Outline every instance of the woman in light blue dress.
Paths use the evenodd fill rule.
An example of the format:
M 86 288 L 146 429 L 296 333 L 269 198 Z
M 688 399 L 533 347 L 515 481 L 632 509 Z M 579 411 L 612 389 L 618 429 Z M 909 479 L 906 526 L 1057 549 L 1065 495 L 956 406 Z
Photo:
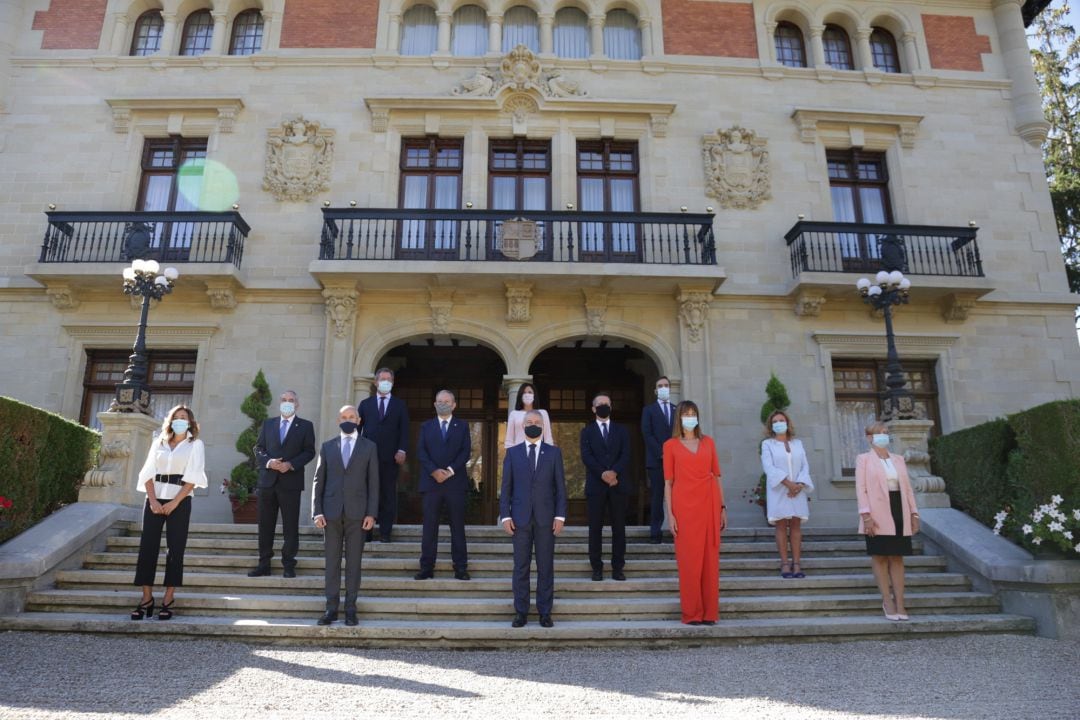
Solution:
M 766 477 L 766 501 L 767 521 L 776 527 L 776 540 L 781 562 L 780 575 L 785 578 L 805 578 L 801 566 L 802 522 L 808 520 L 809 512 L 808 494 L 815 488 L 810 477 L 806 453 L 800 440 L 794 438 L 794 427 L 788 415 L 782 411 L 774 411 L 766 421 L 766 437 L 761 446 L 762 467 Z M 788 552 L 789 541 L 791 550 L 790 562 Z

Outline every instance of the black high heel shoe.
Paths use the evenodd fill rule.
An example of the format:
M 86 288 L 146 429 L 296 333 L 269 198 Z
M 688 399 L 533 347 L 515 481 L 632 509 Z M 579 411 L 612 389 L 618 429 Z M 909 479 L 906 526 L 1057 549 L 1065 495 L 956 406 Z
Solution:
M 157 617 L 158 621 L 166 621 L 172 619 L 173 615 L 171 608 L 175 602 L 175 599 L 167 603 L 163 602 L 163 603 Z
M 130 614 L 130 619 L 134 621 L 143 619 L 152 616 L 154 612 L 155 604 L 153 597 L 151 597 L 147 602 L 139 604 Z

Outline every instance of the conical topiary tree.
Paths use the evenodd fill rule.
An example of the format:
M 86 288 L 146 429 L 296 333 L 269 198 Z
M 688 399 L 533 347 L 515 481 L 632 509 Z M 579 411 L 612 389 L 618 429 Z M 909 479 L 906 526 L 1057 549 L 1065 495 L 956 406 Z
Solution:
M 229 496 L 236 506 L 243 505 L 253 493 L 258 479 L 258 469 L 253 449 L 257 442 L 261 426 L 268 416 L 267 410 L 272 400 L 270 389 L 260 368 L 252 383 L 254 391 L 245 398 L 241 406 L 241 410 L 252 422 L 239 436 L 234 447 L 247 458 L 232 469 L 229 484 Z

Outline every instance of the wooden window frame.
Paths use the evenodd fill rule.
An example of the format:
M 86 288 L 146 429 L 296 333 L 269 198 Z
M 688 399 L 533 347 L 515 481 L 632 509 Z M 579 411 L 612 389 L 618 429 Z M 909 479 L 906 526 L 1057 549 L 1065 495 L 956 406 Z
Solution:
M 456 210 L 461 208 L 463 188 L 463 169 L 465 157 L 464 138 L 444 138 L 436 136 L 402 138 L 399 160 L 399 175 L 398 208 L 404 210 L 406 178 L 416 176 L 425 176 L 429 178 L 425 208 L 410 208 L 416 210 L 433 210 L 436 196 L 436 181 L 438 177 L 453 176 L 458 178 Z M 395 246 L 395 255 L 399 258 L 429 259 L 442 256 L 449 257 L 457 257 L 458 248 L 436 250 L 433 246 L 435 223 L 429 221 L 425 226 L 424 248 L 418 250 L 402 248 L 399 240 Z M 429 151 L 428 165 L 423 168 L 407 164 L 408 149 L 424 147 Z M 438 153 L 444 149 L 455 149 L 459 151 L 459 161 L 456 167 L 438 166 Z M 396 235 L 400 239 L 403 225 L 399 223 Z M 460 226 L 456 235 L 460 241 Z
M 523 212 L 524 192 L 524 180 L 528 178 L 544 178 L 547 182 L 546 189 L 545 210 L 551 210 L 552 149 L 550 140 L 528 140 L 520 138 L 489 140 L 488 163 L 488 197 L 493 199 L 495 179 L 509 177 L 515 179 L 515 212 Z M 546 155 L 546 167 L 542 170 L 524 167 L 524 158 L 525 152 L 543 151 Z M 495 153 L 513 151 L 516 157 L 515 167 L 511 169 L 495 167 Z
M 844 28 L 835 24 L 827 24 L 822 33 L 822 43 L 826 65 L 834 70 L 851 71 L 856 69 L 856 65 L 850 37 Z M 830 56 L 839 56 L 840 53 L 846 55 L 847 61 L 846 65 L 835 64 L 831 61 Z M 829 39 L 831 34 L 833 38 Z
M 834 178 L 829 172 L 829 187 L 850 187 L 856 190 L 854 196 L 857 200 L 854 204 L 856 217 L 855 222 L 864 223 L 862 205 L 858 189 L 868 187 L 880 188 L 883 192 L 883 205 L 885 212 L 885 224 L 893 223 L 886 153 L 867 151 L 855 148 L 844 150 L 826 150 L 827 166 L 833 163 L 842 163 L 848 167 L 850 178 Z M 880 179 L 862 179 L 859 175 L 859 165 L 865 162 L 874 162 L 880 165 Z
M 172 180 L 169 197 L 168 206 L 164 211 L 174 213 L 179 188 L 178 177 L 179 170 L 187 158 L 187 153 L 202 151 L 204 160 L 208 151 L 208 138 L 187 138 L 179 136 L 173 136 L 166 138 L 149 138 L 145 140 L 141 162 L 141 173 L 137 205 L 137 210 L 142 210 L 146 197 L 146 192 L 151 176 L 172 176 Z M 151 160 L 154 151 L 169 148 L 173 154 L 173 163 L 168 168 L 153 166 Z
M 122 363 L 126 367 L 129 361 L 131 350 L 113 349 L 93 349 L 86 349 L 87 360 L 83 380 L 83 392 L 80 407 L 80 423 L 89 426 L 92 420 L 89 416 L 92 395 L 98 393 L 113 393 L 118 382 L 107 381 L 96 382 L 94 378 L 96 368 L 101 364 L 110 363 Z M 197 364 L 197 350 L 174 350 L 148 350 L 148 385 L 152 392 L 170 393 L 189 392 L 194 396 L 194 379 L 190 382 L 153 382 L 154 370 L 158 364 L 179 362 Z M 197 368 L 192 368 L 193 376 Z
M 261 52 L 265 37 L 264 32 L 265 22 L 260 9 L 252 8 L 239 13 L 233 20 L 230 40 L 229 55 L 236 56 L 248 56 Z M 249 38 L 257 38 L 258 44 L 252 48 L 247 47 L 255 43 L 249 42 Z M 248 19 L 254 17 L 258 20 L 254 22 L 250 22 L 246 25 L 242 24 Z M 238 52 L 238 38 L 243 45 L 239 48 L 243 52 Z M 241 30 L 245 33 L 242 37 L 238 36 Z
M 899 73 L 903 72 L 896 40 L 892 33 L 882 27 L 873 27 L 869 38 L 872 61 L 875 69 L 888 73 Z M 880 58 L 882 62 L 878 63 Z
M 604 184 L 603 195 L 604 207 L 601 211 L 582 211 L 582 215 L 587 217 L 590 212 L 615 213 L 611 208 L 611 180 L 630 178 L 633 182 L 633 213 L 640 212 L 640 162 L 638 142 L 606 138 L 598 140 L 578 140 L 575 150 L 575 167 L 577 175 L 577 190 L 579 201 L 583 196 L 582 179 L 601 179 Z M 605 236 L 603 242 L 603 250 L 599 252 L 580 250 L 581 256 L 586 257 L 602 255 L 614 261 L 630 257 L 640 257 L 641 249 L 640 226 L 635 224 L 635 248 L 633 252 L 613 252 L 610 226 L 605 226 Z M 627 153 L 631 154 L 632 170 L 612 169 L 610 158 L 613 153 Z M 602 169 L 582 168 L 582 152 L 597 153 L 601 155 Z
M 153 9 L 142 13 L 135 21 L 131 44 L 129 51 L 129 56 L 142 57 L 150 56 L 161 51 L 161 41 L 163 36 L 164 26 L 164 22 L 161 10 Z M 143 49 L 140 45 L 140 39 L 146 40 L 150 34 L 141 37 L 141 31 L 145 25 L 153 19 L 158 20 L 158 47 L 152 52 L 139 52 Z
M 179 55 L 187 57 L 198 57 L 210 51 L 213 45 L 214 22 L 211 11 L 206 9 L 199 9 L 190 13 L 185 20 L 182 31 Z M 192 38 L 192 32 L 196 29 L 202 29 L 208 27 L 209 33 L 206 37 L 205 47 L 196 47 L 188 48 L 188 43 Z M 198 27 L 194 24 L 196 20 L 200 21 Z M 209 23 L 204 22 L 203 18 L 209 19 Z
M 773 39 L 777 62 L 786 67 L 804 68 L 808 66 L 805 38 L 800 28 L 793 23 L 784 21 L 777 24 Z M 798 52 L 798 58 L 789 58 L 792 52 Z M 797 48 L 793 43 L 797 40 Z M 794 64 L 797 60 L 798 64 Z

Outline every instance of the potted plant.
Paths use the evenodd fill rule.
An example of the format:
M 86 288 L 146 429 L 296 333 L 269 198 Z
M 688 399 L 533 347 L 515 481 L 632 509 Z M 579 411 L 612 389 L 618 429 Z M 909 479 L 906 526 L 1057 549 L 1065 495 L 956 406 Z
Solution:
M 268 417 L 267 409 L 272 401 L 270 389 L 260 368 L 252 383 L 253 392 L 246 397 L 241 406 L 241 410 L 252 422 L 239 435 L 235 446 L 238 452 L 245 456 L 245 460 L 234 467 L 231 472 L 230 477 L 224 484 L 232 506 L 234 523 L 257 523 L 257 509 L 255 489 L 259 474 L 254 450 L 262 424 Z

